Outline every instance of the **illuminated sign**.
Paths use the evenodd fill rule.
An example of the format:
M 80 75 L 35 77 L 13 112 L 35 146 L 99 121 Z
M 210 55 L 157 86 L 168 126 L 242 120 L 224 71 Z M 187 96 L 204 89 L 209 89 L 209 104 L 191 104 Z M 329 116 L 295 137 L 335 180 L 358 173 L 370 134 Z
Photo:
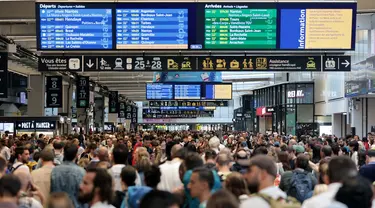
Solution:
M 200 79 L 204 82 L 208 80 L 216 80 L 211 76 L 216 76 L 212 71 L 220 72 L 221 71 L 268 71 L 272 72 L 283 71 L 304 71 L 308 72 L 329 71 L 351 71 L 351 56 L 282 56 L 257 55 L 257 56 L 163 56 L 83 56 L 79 58 L 76 56 L 66 56 L 62 57 L 50 56 L 40 56 L 38 67 L 39 71 L 82 71 L 81 65 L 83 65 L 83 71 L 92 72 L 114 71 L 131 72 L 142 71 L 159 72 L 206 71 L 200 75 Z M 160 82 L 165 75 L 161 74 L 155 77 L 155 82 Z M 177 72 L 174 76 L 180 76 Z M 59 63 L 55 62 L 59 59 Z
M 226 3 L 222 5 L 216 4 L 206 4 L 205 7 L 205 49 L 225 49 L 229 48 L 234 49 L 275 49 L 277 36 L 276 32 L 277 22 L 277 10 L 264 8 L 254 9 L 249 5 L 241 5 L 241 7 L 234 7 L 232 3 Z
M 117 49 L 188 49 L 188 9 L 181 8 L 179 9 L 171 9 L 165 8 L 161 9 L 153 8 L 148 9 L 144 8 L 129 8 L 125 9 L 116 9 L 116 45 Z
M 39 24 L 37 25 L 38 29 L 38 45 L 41 50 L 53 50 L 94 49 L 112 49 L 112 10 L 110 5 L 102 5 L 102 6 L 91 4 L 59 4 L 38 4 L 36 12 L 37 14 Z
M 304 2 L 289 3 L 275 2 L 264 3 L 258 2 L 225 2 L 215 3 L 193 2 L 146 2 L 82 3 L 46 3 L 36 3 L 37 49 L 45 51 L 52 50 L 150 50 L 288 50 L 354 50 L 355 43 L 356 3 Z
M 307 49 L 352 49 L 352 42 L 353 14 L 353 9 L 333 9 L 326 8 L 322 9 L 281 9 L 280 42 L 280 49 L 296 49 L 300 50 Z
M 52 130 L 56 128 L 56 122 L 48 121 L 17 121 L 16 124 L 16 129 L 23 130 L 29 130 L 38 129 L 42 130 L 43 129 L 47 129 Z
M 155 84 L 147 83 L 146 86 L 146 96 L 147 100 L 169 100 L 173 99 L 173 85 L 171 84 Z
M 305 96 L 303 90 L 294 90 L 292 91 L 287 91 L 287 97 L 290 98 L 303 98 Z

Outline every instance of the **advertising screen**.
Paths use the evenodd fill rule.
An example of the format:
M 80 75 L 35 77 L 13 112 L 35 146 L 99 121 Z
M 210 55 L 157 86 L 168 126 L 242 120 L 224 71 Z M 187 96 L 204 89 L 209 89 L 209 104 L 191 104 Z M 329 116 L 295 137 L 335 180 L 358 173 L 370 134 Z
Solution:
M 353 48 L 353 37 L 354 35 L 353 30 L 355 22 L 353 19 L 355 14 L 354 10 L 351 8 L 332 8 L 319 6 L 319 8 L 285 8 L 280 10 L 280 49 L 288 49 L 299 50 L 310 49 L 308 50 L 317 49 L 344 49 L 348 50 Z
M 205 9 L 205 49 L 225 49 L 229 48 L 234 49 L 275 49 L 276 45 L 277 9 L 254 9 L 248 5 L 241 5 L 237 7 L 233 6 L 233 4 L 219 5 L 216 4 L 212 5 L 206 4 Z
M 112 49 L 112 10 L 110 5 L 86 4 L 38 4 L 36 12 L 38 17 L 37 32 L 39 36 L 38 43 L 39 48 L 43 50 L 54 49 L 64 50 L 83 49 Z
M 169 100 L 173 99 L 173 85 L 171 84 L 154 84 L 148 83 L 146 86 L 146 96 L 147 100 Z

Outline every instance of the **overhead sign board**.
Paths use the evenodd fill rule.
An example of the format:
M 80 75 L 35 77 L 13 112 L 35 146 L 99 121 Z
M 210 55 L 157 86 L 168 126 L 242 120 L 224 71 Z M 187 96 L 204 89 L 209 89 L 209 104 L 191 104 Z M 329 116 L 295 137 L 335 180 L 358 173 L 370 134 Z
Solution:
M 52 121 L 17 121 L 16 124 L 16 129 L 21 130 L 36 130 L 34 129 L 43 130 L 52 130 L 56 129 L 56 122 Z
M 76 104 L 77 102 L 77 108 L 87 108 L 89 107 L 90 97 L 90 92 L 89 77 L 87 76 L 79 76 L 77 80 L 76 81 L 76 91 L 77 99 Z
M 114 28 L 112 21 L 112 6 L 108 5 L 88 4 L 56 4 L 58 3 L 46 4 L 42 3 L 36 5 L 36 14 L 38 23 L 37 28 L 38 37 L 37 41 L 38 45 L 41 50 L 75 50 L 84 49 L 88 50 L 93 49 L 112 49 L 112 41 Z
M 118 118 L 125 118 L 126 116 L 126 103 L 122 101 L 123 102 L 119 102 L 118 107 L 119 105 L 118 109 L 119 107 L 118 112 Z
M 311 50 L 316 49 L 353 49 L 353 36 L 354 38 L 353 27 L 355 24 L 355 9 L 344 7 L 339 9 L 330 6 L 324 7 L 325 4 L 317 8 L 309 8 L 302 4 L 298 7 L 292 6 L 286 6 L 279 10 L 280 14 L 280 49 L 285 49 L 302 50 L 307 49 Z
M 62 80 L 62 76 L 47 76 L 46 79 L 46 107 L 53 108 L 60 108 L 62 107 L 63 99 L 63 95 L 62 97 L 63 91 L 62 89 L 63 85 Z
M 351 71 L 351 56 L 324 56 L 323 61 L 323 71 Z
M 228 101 L 149 101 L 149 106 L 150 108 L 157 107 L 155 108 L 164 107 L 227 107 L 228 105 Z
M 198 70 L 202 70 L 205 71 L 209 70 L 222 71 L 285 71 L 321 71 L 321 56 L 250 56 L 240 57 L 234 56 L 236 57 L 198 57 Z
M 40 56 L 38 60 L 38 70 L 41 71 L 82 71 L 82 56 Z
M 132 110 L 133 106 L 129 104 L 127 106 L 126 104 L 125 114 L 126 112 L 125 119 L 131 120 L 132 118 Z
M 160 56 L 149 57 L 139 56 L 126 56 L 128 57 L 122 56 L 85 56 L 84 71 L 161 71 L 167 67 L 167 62 L 166 57 Z
M 81 65 L 83 63 L 83 70 L 88 72 L 93 71 L 99 72 L 112 71 L 135 72 L 136 71 L 165 72 L 172 71 L 176 72 L 181 71 L 266 71 L 274 72 L 283 71 L 317 72 L 322 71 L 350 71 L 351 67 L 351 61 L 350 56 L 271 56 L 267 55 L 261 56 L 256 56 L 172 56 L 84 56 L 82 61 L 82 57 L 75 57 L 63 56 L 59 57 L 53 56 L 42 56 L 39 60 L 39 71 L 72 71 L 72 69 L 82 70 Z M 210 75 L 202 74 L 202 79 Z M 55 64 L 57 60 L 61 64 Z
M 109 113 L 117 113 L 118 111 L 118 91 L 110 91 L 109 94 L 109 99 L 108 103 L 109 109 Z
M 7 98 L 8 94 L 8 54 L 6 53 L 0 53 L 0 98 Z
M 204 43 L 205 49 L 226 49 L 230 48 L 233 49 L 276 49 L 277 43 L 277 10 L 271 3 L 267 9 L 267 6 L 260 8 L 255 8 L 245 4 L 240 7 L 233 7 L 231 3 L 224 3 L 222 4 L 206 4 L 205 11 L 204 31 L 205 41 Z
M 232 83 L 187 83 L 183 84 L 179 83 L 146 83 L 146 99 L 149 100 L 232 100 Z
M 304 2 L 291 3 L 287 2 L 266 3 L 256 2 L 225 2 L 215 3 L 193 2 L 144 2 L 136 3 L 132 2 L 96 3 L 50 3 L 44 2 L 36 4 L 37 46 L 38 50 L 354 50 L 355 43 L 356 3 Z
M 138 123 L 138 107 L 136 106 L 132 106 L 131 122 L 131 123 L 136 124 L 134 123 Z

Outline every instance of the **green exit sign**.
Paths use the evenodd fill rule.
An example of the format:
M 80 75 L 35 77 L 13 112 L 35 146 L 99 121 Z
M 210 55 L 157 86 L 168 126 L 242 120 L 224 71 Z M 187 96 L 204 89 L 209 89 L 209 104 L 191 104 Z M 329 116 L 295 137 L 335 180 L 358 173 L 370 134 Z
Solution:
M 87 105 L 85 104 L 87 104 L 86 100 L 80 100 L 79 105 L 81 107 L 86 107 Z

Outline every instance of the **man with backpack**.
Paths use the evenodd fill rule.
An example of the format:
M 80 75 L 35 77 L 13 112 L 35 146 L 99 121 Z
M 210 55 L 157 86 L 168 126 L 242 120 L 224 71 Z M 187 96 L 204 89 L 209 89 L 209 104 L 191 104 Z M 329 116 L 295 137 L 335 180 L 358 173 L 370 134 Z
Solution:
M 280 184 L 279 188 L 287 193 L 287 195 L 295 198 L 301 203 L 305 200 L 312 197 L 314 188 L 317 183 L 317 180 L 313 174 L 307 171 L 309 164 L 309 157 L 303 154 L 299 154 L 296 160 L 296 166 L 295 170 L 286 172 L 282 175 Z
M 250 164 L 247 173 L 245 174 L 245 178 L 248 184 L 249 189 L 255 191 L 247 200 L 240 204 L 240 208 L 254 207 L 259 208 L 281 208 L 285 207 L 292 208 L 298 208 L 302 205 L 295 199 L 290 197 L 278 187 L 274 186 L 274 181 L 277 175 L 277 167 L 275 163 L 270 156 L 264 155 L 256 155 L 250 160 Z
M 13 164 L 10 169 L 10 173 L 14 173 L 18 171 L 22 171 L 26 172 L 30 174 L 30 170 L 28 166 L 26 164 L 28 163 L 30 155 L 29 149 L 25 147 L 21 146 L 22 147 L 16 147 L 15 152 L 15 160 Z

